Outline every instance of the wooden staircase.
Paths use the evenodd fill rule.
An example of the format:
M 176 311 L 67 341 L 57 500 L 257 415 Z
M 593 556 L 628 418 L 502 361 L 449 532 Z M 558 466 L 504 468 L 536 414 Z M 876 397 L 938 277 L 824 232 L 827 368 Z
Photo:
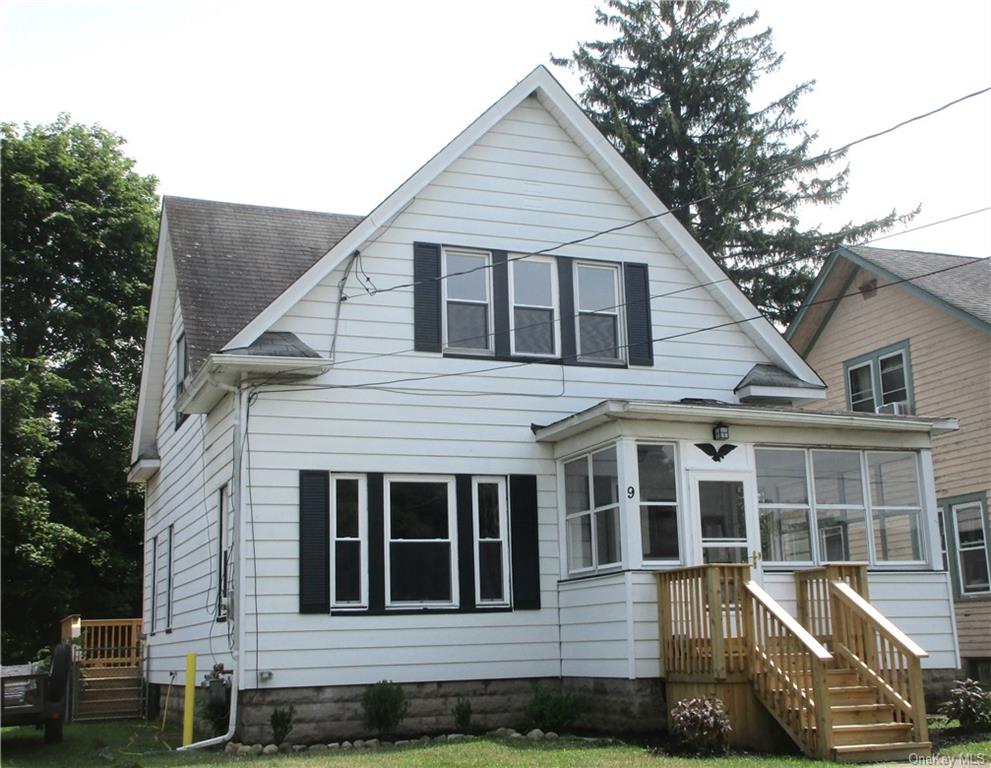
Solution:
M 76 648 L 75 655 L 76 683 L 73 687 L 72 716 L 76 721 L 140 718 L 144 713 L 144 688 L 141 667 L 142 650 L 141 619 L 84 620 L 73 614 L 62 621 L 63 642 L 72 642 Z
M 90 666 L 80 668 L 79 686 L 74 719 L 79 721 L 136 718 L 141 717 L 143 712 L 143 695 L 141 671 L 136 667 L 98 667 Z
M 694 681 L 700 696 L 714 693 L 726 702 L 740 745 L 760 747 L 760 724 L 745 712 L 755 698 L 788 736 L 808 756 L 844 762 L 869 762 L 916 759 L 930 756 L 920 661 L 927 654 L 878 612 L 866 599 L 866 566 L 844 564 L 796 573 L 799 620 L 793 617 L 750 578 L 747 565 L 709 565 L 658 574 L 662 654 L 669 693 L 685 694 L 685 681 Z M 740 695 L 743 686 L 753 698 Z

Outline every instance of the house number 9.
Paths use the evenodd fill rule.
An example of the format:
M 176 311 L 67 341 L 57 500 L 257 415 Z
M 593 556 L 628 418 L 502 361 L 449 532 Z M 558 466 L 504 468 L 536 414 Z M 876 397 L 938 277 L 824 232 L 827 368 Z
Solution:
M 627 498 L 631 499 L 634 498 L 635 494 L 635 489 L 632 485 L 627 488 Z

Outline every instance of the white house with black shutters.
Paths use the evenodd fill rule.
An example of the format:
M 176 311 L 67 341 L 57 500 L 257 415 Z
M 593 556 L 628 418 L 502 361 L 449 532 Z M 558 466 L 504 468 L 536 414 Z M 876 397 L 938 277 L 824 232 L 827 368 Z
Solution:
M 787 610 L 795 611 L 794 571 L 836 560 L 867 562 L 873 604 L 926 649 L 929 671 L 958 667 L 951 591 L 940 561 L 930 442 L 951 420 L 799 410 L 825 394 L 819 377 L 756 310 L 600 134 L 542 66 L 508 92 L 365 217 L 165 198 L 130 476 L 145 485 L 144 627 L 150 683 L 183 682 L 184 653 L 198 652 L 200 677 L 218 661 L 232 669 L 242 735 L 263 739 L 272 705 L 296 702 L 296 739 L 355 735 L 361 730 L 356 691 L 382 679 L 408 684 L 411 732 L 451 728 L 450 702 L 466 695 L 483 726 L 518 721 L 534 681 L 584 691 L 587 726 L 641 729 L 663 720 L 656 571 L 706 563 L 750 563 L 752 577 Z

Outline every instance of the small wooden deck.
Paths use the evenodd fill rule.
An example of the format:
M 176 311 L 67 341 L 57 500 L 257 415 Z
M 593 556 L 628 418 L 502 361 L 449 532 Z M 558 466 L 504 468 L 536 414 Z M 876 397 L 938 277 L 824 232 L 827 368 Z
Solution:
M 840 564 L 795 572 L 798 619 L 790 615 L 751 578 L 749 566 L 728 564 L 682 568 L 657 574 L 661 655 L 669 707 L 682 698 L 714 695 L 723 700 L 734 728 L 733 741 L 740 746 L 778 751 L 782 746 L 782 733 L 807 756 L 850 762 L 907 759 L 909 754 L 930 755 L 920 661 L 927 654 L 872 606 L 868 599 L 866 565 Z
M 74 720 L 96 720 L 133 718 L 142 716 L 144 711 L 144 688 L 141 668 L 142 650 L 141 619 L 83 619 L 78 615 L 72 615 L 62 620 L 61 633 L 63 642 L 72 642 L 75 647 L 76 684 L 72 704 L 72 715 Z

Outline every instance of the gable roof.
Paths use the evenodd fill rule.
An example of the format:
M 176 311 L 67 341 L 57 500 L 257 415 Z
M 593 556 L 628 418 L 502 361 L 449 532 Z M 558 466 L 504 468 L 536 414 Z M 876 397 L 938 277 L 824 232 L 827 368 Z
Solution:
M 677 255 L 733 320 L 743 321 L 755 315 L 754 307 L 735 284 L 684 228 L 589 119 L 575 101 L 545 67 L 539 65 L 402 184 L 228 342 L 228 347 L 241 347 L 249 345 L 292 307 L 355 250 L 359 250 L 408 206 L 415 196 L 500 120 L 527 98 L 535 96 L 640 217 L 652 217 L 645 222 Z M 776 365 L 814 386 L 822 385 L 821 380 L 768 320 L 762 319 L 741 322 L 740 328 Z M 568 248 L 563 246 L 558 252 L 568 254 Z
M 163 214 L 167 220 L 191 373 L 195 373 L 208 355 L 220 349 L 363 219 L 357 216 L 218 202 L 177 197 L 164 197 Z
M 851 291 L 851 283 L 859 268 L 875 273 L 885 283 L 893 283 L 966 322 L 991 332 L 991 259 L 929 252 L 856 246 L 838 248 L 824 265 L 785 335 L 804 356 L 810 352 L 822 328 L 828 321 L 837 300 Z

